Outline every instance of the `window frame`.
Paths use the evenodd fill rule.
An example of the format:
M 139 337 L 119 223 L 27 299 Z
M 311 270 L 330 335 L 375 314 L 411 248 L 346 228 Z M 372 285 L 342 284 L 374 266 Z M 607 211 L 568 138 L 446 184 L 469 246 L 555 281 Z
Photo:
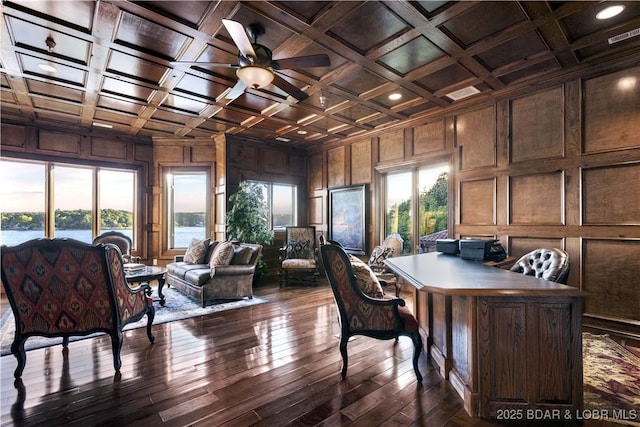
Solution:
M 98 177 L 101 170 L 133 173 L 133 187 L 132 236 L 133 249 L 137 249 L 139 232 L 139 207 L 140 203 L 138 185 L 140 172 L 138 167 L 118 167 L 110 164 L 100 163 L 73 163 L 62 160 L 53 160 L 25 159 L 17 157 L 1 156 L 0 160 L 13 163 L 42 165 L 44 172 L 43 192 L 44 196 L 44 238 L 60 237 L 55 235 L 55 212 L 57 208 L 55 201 L 55 167 L 62 167 L 72 169 L 91 170 L 91 238 L 89 244 L 101 231 L 101 212 L 99 200 L 101 188 Z
M 453 213 L 454 189 L 452 184 L 454 179 L 454 169 L 452 166 L 450 157 L 445 159 L 435 159 L 427 163 L 422 163 L 414 165 L 410 167 L 389 169 L 390 170 L 379 171 L 378 179 L 380 191 L 379 192 L 381 203 L 379 203 L 378 210 L 381 220 L 379 226 L 380 241 L 384 240 L 387 234 L 387 196 L 388 192 L 387 183 L 387 175 L 411 172 L 411 181 L 412 185 L 411 196 L 411 242 L 404 242 L 404 250 L 407 254 L 407 248 L 410 248 L 409 254 L 420 253 L 420 210 L 419 206 L 420 194 L 419 182 L 421 170 L 441 167 L 446 165 L 448 169 L 447 198 L 447 230 L 453 230 Z
M 164 252 L 171 251 L 177 253 L 182 253 L 186 250 L 188 246 L 180 247 L 175 246 L 174 240 L 175 236 L 172 218 L 173 206 L 174 198 L 172 186 L 168 181 L 169 176 L 173 176 L 180 175 L 184 176 L 191 175 L 204 175 L 205 179 L 205 187 L 204 191 L 205 205 L 204 232 L 204 238 L 208 238 L 212 235 L 211 220 L 212 216 L 211 195 L 211 172 L 209 168 L 203 167 L 167 167 L 162 170 L 162 175 L 164 190 L 163 192 L 164 200 L 162 211 L 164 225 L 162 229 L 163 238 L 162 239 Z
M 269 227 L 274 231 L 281 231 L 285 230 L 287 226 L 298 226 L 298 185 L 290 183 L 276 182 L 256 180 L 248 180 L 251 182 L 265 186 L 267 191 L 266 198 L 268 204 L 269 220 Z M 273 186 L 290 187 L 292 192 L 292 212 L 293 224 L 290 224 L 282 226 L 274 226 L 273 197 Z

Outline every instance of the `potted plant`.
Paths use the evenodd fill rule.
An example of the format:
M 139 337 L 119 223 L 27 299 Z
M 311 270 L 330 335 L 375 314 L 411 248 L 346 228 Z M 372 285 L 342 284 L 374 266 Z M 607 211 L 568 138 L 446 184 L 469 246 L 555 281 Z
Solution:
M 274 234 L 269 225 L 268 216 L 268 209 L 263 188 L 259 183 L 248 181 L 242 181 L 239 185 L 239 190 L 229 197 L 229 201 L 232 206 L 226 215 L 226 232 L 229 239 L 235 240 L 246 243 L 260 244 L 264 246 L 272 243 Z M 267 270 L 267 265 L 262 256 L 261 256 L 256 267 L 255 280 L 257 280 L 265 274 Z

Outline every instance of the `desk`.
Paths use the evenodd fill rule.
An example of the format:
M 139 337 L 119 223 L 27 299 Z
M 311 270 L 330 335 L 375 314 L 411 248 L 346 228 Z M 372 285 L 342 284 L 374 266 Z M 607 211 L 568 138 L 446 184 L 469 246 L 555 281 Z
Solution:
M 153 266 L 147 266 L 143 269 L 124 274 L 128 284 L 139 283 L 147 283 L 154 280 L 158 281 L 158 294 L 160 298 L 161 307 L 165 305 L 165 298 L 162 292 L 163 287 L 165 283 L 165 275 L 167 271 L 166 268 Z
M 575 420 L 583 407 L 582 350 L 582 333 L 581 322 L 583 293 L 576 288 L 551 282 L 439 253 L 429 253 L 419 255 L 390 258 L 385 261 L 388 267 L 416 288 L 414 312 L 426 337 L 425 347 L 442 375 L 449 380 L 463 400 L 465 409 L 471 416 L 507 420 L 539 420 L 546 416 L 559 420 Z

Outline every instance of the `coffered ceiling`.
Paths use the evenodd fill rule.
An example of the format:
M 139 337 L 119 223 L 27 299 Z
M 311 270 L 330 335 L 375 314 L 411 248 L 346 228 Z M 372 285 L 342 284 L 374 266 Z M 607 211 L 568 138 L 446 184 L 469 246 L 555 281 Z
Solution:
M 83 127 L 108 126 L 119 133 L 166 138 L 202 138 L 224 133 L 244 135 L 307 149 L 355 135 L 364 135 L 443 113 L 443 109 L 454 108 L 521 88 L 611 61 L 640 62 L 640 36 L 610 38 L 629 32 L 640 33 L 640 1 L 614 2 L 626 7 L 618 17 L 600 21 L 594 16 L 606 3 L 594 1 L 483 1 L 479 2 L 401 1 L 41 1 L 2 1 L 1 93 L 3 118 L 59 123 Z M 210 66 L 177 66 L 174 61 L 238 63 L 238 50 L 221 20 L 232 19 L 245 25 L 261 23 L 267 32 L 257 41 L 272 50 L 274 59 L 321 54 L 327 54 L 331 66 L 280 70 L 275 73 L 307 94 L 308 98 L 300 102 L 271 84 L 264 89 L 249 88 L 234 101 L 224 97 L 237 82 L 235 68 Z M 480 93 L 457 101 L 447 94 L 473 85 Z M 41 64 L 52 65 L 57 71 L 43 71 Z M 390 100 L 391 93 L 401 94 L 400 99 Z M 321 106 L 320 96 L 326 97 L 326 104 Z

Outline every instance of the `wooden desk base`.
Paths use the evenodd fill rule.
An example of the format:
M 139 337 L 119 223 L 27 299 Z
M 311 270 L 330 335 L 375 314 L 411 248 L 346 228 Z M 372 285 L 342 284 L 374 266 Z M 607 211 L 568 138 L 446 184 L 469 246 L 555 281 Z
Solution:
M 440 294 L 415 290 L 414 309 L 426 338 L 425 345 L 443 377 L 449 380 L 463 400 L 465 409 L 471 416 L 504 420 L 538 421 L 544 416 L 553 417 L 557 420 L 573 420 L 582 409 L 583 395 L 582 366 L 582 339 L 581 324 L 582 298 L 573 296 L 494 296 L 469 296 Z

